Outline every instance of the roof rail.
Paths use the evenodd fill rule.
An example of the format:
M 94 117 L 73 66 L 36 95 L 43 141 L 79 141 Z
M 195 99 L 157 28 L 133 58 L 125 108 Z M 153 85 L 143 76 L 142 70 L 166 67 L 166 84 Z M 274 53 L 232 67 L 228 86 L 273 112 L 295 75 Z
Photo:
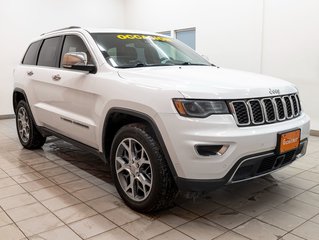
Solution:
M 46 34 L 55 32 L 63 30 L 73 29 L 82 28 L 78 26 L 71 26 L 69 27 L 63 28 L 54 30 L 49 32 L 43 33 L 42 32 L 41 36 Z

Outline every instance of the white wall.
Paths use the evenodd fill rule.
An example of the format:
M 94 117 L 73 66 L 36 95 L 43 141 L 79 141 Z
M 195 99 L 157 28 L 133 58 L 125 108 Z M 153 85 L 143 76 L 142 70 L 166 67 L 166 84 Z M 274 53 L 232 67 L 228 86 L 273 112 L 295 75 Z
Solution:
M 266 0 L 265 9 L 264 34 L 263 60 L 262 67 L 262 72 L 266 74 L 283 78 L 288 80 L 294 83 L 298 86 L 303 104 L 304 109 L 311 117 L 311 128 L 315 130 L 319 130 L 319 0 Z
M 174 0 L 163 0 L 159 1 L 145 0 L 125 0 L 125 24 L 127 28 L 139 29 L 158 32 L 175 29 L 180 29 L 192 27 L 196 27 L 196 51 L 207 56 L 208 56 L 211 62 L 222 66 L 246 70 L 256 72 L 260 71 L 261 61 L 262 12 L 263 0 L 202 0 L 196 1 Z
M 211 62 L 221 66 L 226 67 L 257 72 L 282 78 L 295 83 L 299 89 L 304 109 L 310 116 L 312 120 L 311 128 L 319 131 L 319 0 L 200 0 L 194 1 L 176 0 L 172 1 L 168 0 L 157 1 L 153 0 L 125 0 L 125 27 L 153 31 L 161 31 L 185 28 L 196 27 L 196 50 L 200 53 L 209 56 Z
M 11 95 L 13 82 L 12 75 L 12 70 L 19 61 L 29 41 L 43 32 L 62 27 L 73 25 L 103 27 L 121 27 L 152 31 L 161 31 L 196 27 L 196 48 L 199 53 L 207 55 L 213 63 L 225 67 L 257 72 L 282 78 L 295 83 L 299 88 L 305 111 L 312 117 L 312 129 L 319 130 L 319 102 L 318 98 L 319 82 L 319 0 L 179 0 L 93 0 L 89 1 L 83 0 L 27 0 L 13 0 L 0 2 L 0 66 L 1 70 L 0 85 L 0 115 L 12 114 Z
M 73 25 L 78 26 L 109 27 L 115 27 L 124 28 L 123 0 L 66 0 L 27 0 L 29 1 L 20 0 L 0 1 L 0 68 L 0 115 L 13 114 L 12 105 L 12 97 L 13 81 L 12 74 L 14 66 L 20 61 L 30 41 L 44 32 Z

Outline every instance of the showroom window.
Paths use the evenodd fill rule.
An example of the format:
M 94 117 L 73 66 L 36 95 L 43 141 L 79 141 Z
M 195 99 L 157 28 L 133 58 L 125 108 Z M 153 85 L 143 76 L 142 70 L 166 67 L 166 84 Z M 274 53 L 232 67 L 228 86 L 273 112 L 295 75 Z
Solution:
M 195 28 L 193 28 L 191 29 L 176 30 L 175 32 L 176 36 L 176 38 L 195 50 L 195 32 L 196 34 Z
M 84 52 L 87 54 L 88 64 L 93 64 L 92 60 L 91 55 L 88 50 L 86 46 L 81 38 L 75 35 L 69 35 L 65 37 L 65 39 L 61 57 L 62 57 L 63 60 L 63 56 L 67 53 L 74 52 Z M 61 68 L 62 66 L 62 59 L 61 61 Z
M 30 65 L 36 65 L 36 64 L 38 53 L 42 43 L 42 39 L 41 41 L 38 41 L 31 44 L 28 49 L 23 60 L 23 64 Z
M 41 50 L 39 56 L 38 65 L 41 66 L 56 67 L 58 62 L 58 59 L 60 51 L 59 51 L 61 44 L 61 38 L 63 37 L 54 37 L 45 40 L 41 48 Z
M 168 36 L 171 36 L 171 31 L 165 31 L 161 32 L 157 32 L 160 34 Z

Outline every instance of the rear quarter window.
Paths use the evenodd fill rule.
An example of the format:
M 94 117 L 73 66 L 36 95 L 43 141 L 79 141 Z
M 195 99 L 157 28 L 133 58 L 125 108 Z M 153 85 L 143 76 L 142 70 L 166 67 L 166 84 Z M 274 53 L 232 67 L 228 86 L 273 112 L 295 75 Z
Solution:
M 37 61 L 38 54 L 42 43 L 42 39 L 41 41 L 38 41 L 31 44 L 27 50 L 27 51 L 22 62 L 22 64 L 31 65 L 36 65 Z

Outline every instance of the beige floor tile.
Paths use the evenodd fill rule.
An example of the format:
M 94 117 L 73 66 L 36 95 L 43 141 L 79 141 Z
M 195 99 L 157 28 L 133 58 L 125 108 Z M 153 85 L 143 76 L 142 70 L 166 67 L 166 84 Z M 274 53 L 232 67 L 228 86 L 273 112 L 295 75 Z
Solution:
M 42 204 L 47 207 L 50 211 L 55 211 L 64 208 L 72 206 L 77 204 L 81 202 L 70 194 L 65 194 L 54 198 L 43 201 Z
M 97 212 L 102 213 L 109 210 L 119 207 L 124 206 L 124 204 L 121 199 L 118 198 L 113 196 L 114 195 L 106 195 L 106 196 L 96 199 L 92 200 L 87 202 L 88 205 L 97 211 Z
M 0 227 L 7 225 L 12 223 L 12 221 L 5 212 L 0 212 Z
M 36 172 L 30 172 L 32 173 L 28 173 L 21 175 L 13 176 L 12 178 L 18 183 L 20 184 L 33 181 L 43 178 L 44 177 L 40 174 Z
M 67 173 L 69 172 L 65 169 L 61 167 L 54 167 L 56 168 L 51 168 L 46 170 L 40 171 L 41 174 L 46 177 L 52 177 L 63 174 Z
M 319 185 L 315 186 L 315 187 L 310 189 L 309 191 L 313 192 L 317 194 L 319 194 Z
M 42 171 L 44 170 L 53 168 L 58 167 L 58 165 L 52 162 L 46 162 L 44 163 L 43 163 L 32 165 L 32 168 L 38 171 Z
M 49 231 L 63 225 L 63 223 L 55 216 L 51 213 L 50 213 L 43 215 L 25 220 L 17 223 L 18 227 L 23 231 L 26 236 L 32 236 L 40 233 Z
M 224 234 L 214 239 L 215 240 L 249 240 L 249 239 L 241 235 L 240 235 L 237 233 L 229 231 L 230 232 L 227 232 Z
M 288 185 L 302 189 L 307 190 L 317 185 L 318 183 L 301 178 L 297 177 L 294 177 L 287 179 L 282 182 Z
M 304 240 L 304 238 L 301 238 L 293 234 L 287 233 L 289 234 L 287 234 L 282 238 L 278 239 L 281 240 Z
M 64 222 L 68 224 L 73 222 L 78 221 L 91 216 L 95 215 L 96 213 L 94 210 L 84 204 L 79 204 L 72 206 L 62 209 L 55 211 L 55 214 Z
M 51 186 L 53 187 L 49 187 L 35 191 L 31 193 L 34 197 L 40 201 L 42 201 L 59 196 L 67 193 L 64 190 L 58 186 Z
M 255 240 L 276 240 L 285 234 L 286 232 L 280 229 L 268 224 L 262 222 L 255 219 L 253 219 L 248 222 L 234 229 L 234 231 L 242 235 Z
M 51 162 L 48 159 L 38 156 L 38 158 L 34 158 L 22 160 L 24 163 L 30 166 L 37 165 L 37 164 L 41 164 Z
M 127 207 L 119 207 L 103 213 L 103 215 L 113 222 L 119 226 L 123 225 L 130 222 L 134 221 L 140 218 L 140 215 L 139 215 L 135 212 L 131 210 Z
M 316 207 L 305 203 L 301 201 L 294 199 L 292 199 L 278 206 L 277 209 L 281 210 L 299 217 L 306 219 L 308 219 L 314 216 L 319 213 L 319 207 Z
M 172 227 L 175 228 L 198 217 L 198 216 L 189 211 L 186 210 L 179 207 L 175 207 L 166 211 L 160 212 L 159 215 L 158 220 L 159 220 Z
M 84 202 L 94 199 L 99 198 L 103 196 L 108 195 L 109 193 L 95 186 L 88 188 L 77 191 L 71 194 L 73 195 L 79 199 Z
M 161 234 L 171 229 L 171 227 L 157 220 L 152 221 L 142 218 L 139 219 L 133 222 L 127 224 L 122 227 L 125 230 L 137 238 L 143 240 L 149 239 L 153 237 Z
M 30 204 L 36 202 L 36 198 L 35 200 L 29 193 L 23 193 L 25 194 L 21 194 L 14 196 L 13 196 L 6 198 L 0 199 L 0 206 L 5 210 L 22 206 Z
M 214 238 L 215 238 L 226 232 L 226 229 L 223 228 L 205 219 L 201 218 L 200 218 L 193 221 L 187 223 L 177 228 L 178 230 L 195 239 L 208 240 Z
M 297 175 L 296 176 L 296 177 L 308 180 L 314 182 L 316 182 L 318 185 L 319 181 L 319 175 L 318 173 L 314 173 L 309 171 L 306 171 L 301 173 Z
M 91 183 L 95 185 L 102 185 L 106 182 L 105 181 L 97 177 L 93 176 L 89 177 L 84 178 Z
M 67 191 L 71 193 L 82 189 L 88 188 L 93 186 L 92 184 L 85 180 L 81 179 L 67 183 L 61 184 L 60 186 Z
M 207 215 L 204 216 L 204 217 L 213 222 L 223 226 L 224 227 L 231 229 L 236 227 L 245 222 L 249 220 L 251 217 L 248 216 L 240 213 L 237 211 L 231 209 L 225 208 L 220 208 Z
M 67 226 L 63 226 L 40 234 L 38 235 L 39 239 L 52 240 L 81 240 L 81 238 L 76 234 L 68 227 Z
M 70 224 L 70 227 L 80 236 L 85 239 L 89 238 L 102 233 L 110 230 L 111 229 L 117 227 L 113 223 L 104 217 L 100 215 L 95 215 L 95 216 L 87 218 L 84 219 Z
M 268 211 L 257 217 L 260 220 L 269 224 L 271 224 L 286 231 L 290 231 L 305 222 L 305 219 L 296 216 L 282 211 L 275 209 L 271 209 L 273 210 Z
M 66 170 L 68 172 L 60 174 L 52 177 L 49 179 L 58 184 L 62 184 L 70 182 L 81 179 L 76 175 L 70 172 L 69 172 Z
M 186 201 L 180 205 L 183 208 L 196 214 L 200 216 L 204 215 L 220 207 L 221 206 L 217 204 L 210 199 L 200 198 L 193 200 L 191 199 Z
M 281 204 L 289 199 L 289 198 L 282 195 L 276 194 L 263 190 L 261 191 L 256 193 L 251 196 L 243 201 L 238 201 L 235 203 L 229 206 L 231 208 L 236 210 L 249 216 L 253 216 L 254 217 Z
M 92 240 L 109 240 L 137 240 L 133 236 L 129 234 L 120 228 L 117 228 L 113 229 L 104 233 L 98 235 L 91 238 L 89 239 Z
M 301 237 L 306 239 L 309 240 L 318 240 L 319 232 L 319 225 L 315 223 L 308 221 L 291 232 L 294 234 Z
M 8 186 L 17 185 L 17 184 L 12 178 L 8 177 L 6 178 L 4 178 L 0 179 L 0 188 L 6 187 Z
M 7 170 L 4 171 L 10 176 L 15 176 L 22 175 L 27 173 L 34 172 L 34 169 L 33 169 L 22 163 L 19 163 L 20 166 L 15 168 L 11 168 Z
M 22 187 L 26 189 L 26 190 L 30 192 L 39 190 L 40 189 L 46 188 L 51 186 L 55 184 L 47 179 L 41 179 L 39 180 L 38 180 L 21 184 Z
M 5 187 L 1 189 L 0 199 L 9 198 L 7 197 L 14 196 L 20 194 L 25 193 L 25 190 L 21 187 L 17 185 L 12 185 L 14 186 Z
M 7 210 L 7 214 L 16 222 L 20 221 L 34 217 L 38 216 L 43 215 L 49 212 L 44 206 L 38 203 L 34 203 L 32 204 L 23 206 Z
M 191 240 L 193 239 L 188 236 L 174 229 L 173 229 L 169 231 L 157 236 L 151 239 L 154 240 L 166 240 L 170 239 L 179 240 Z
M 289 198 L 292 198 L 296 196 L 305 191 L 305 190 L 291 186 L 282 183 L 278 183 L 278 184 L 268 187 L 266 190 L 273 193 L 278 194 L 285 196 Z
M 319 194 L 314 193 L 310 192 L 305 192 L 301 194 L 296 197 L 296 199 L 304 202 L 314 206 L 319 207 Z
M 0 228 L 0 235 L 1 239 L 6 240 L 17 240 L 24 239 L 25 237 L 21 231 L 13 224 L 1 227 Z
M 29 159 L 35 159 L 41 157 L 40 155 L 35 152 L 31 151 L 31 152 L 18 151 L 16 152 L 11 152 L 11 154 L 15 156 L 19 159 L 23 161 Z
M 315 223 L 319 224 L 319 215 L 316 216 L 310 219 L 310 221 L 314 222 Z
M 114 185 L 110 184 L 111 183 L 104 182 L 104 183 L 97 186 L 100 188 L 101 188 L 110 193 L 117 193 L 117 191 Z

